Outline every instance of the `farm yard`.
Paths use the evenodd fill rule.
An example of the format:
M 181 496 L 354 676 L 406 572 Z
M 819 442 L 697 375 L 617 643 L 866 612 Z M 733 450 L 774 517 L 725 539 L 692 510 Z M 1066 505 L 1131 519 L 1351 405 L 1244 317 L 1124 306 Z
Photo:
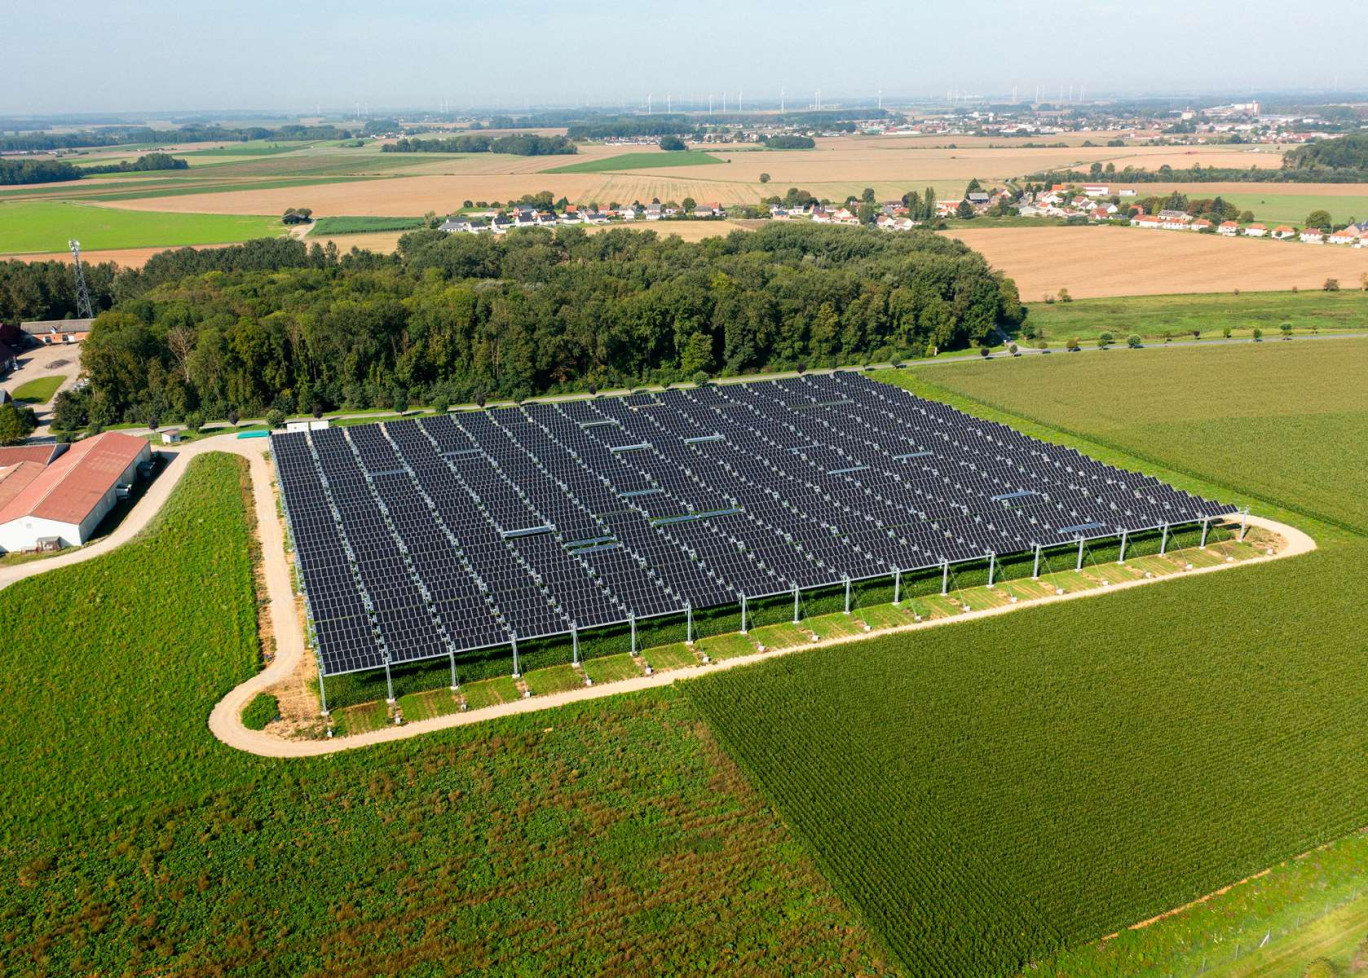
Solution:
M 1328 277 L 1338 279 L 1343 288 L 1355 288 L 1368 268 L 1368 249 L 1305 246 L 1297 243 L 1174 232 L 1143 232 L 1130 227 L 1089 227 L 967 228 L 941 232 L 962 241 L 1015 280 L 1024 300 L 1036 302 L 1065 288 L 1075 298 L 1159 294 L 1204 293 L 1227 291 L 1320 290 Z

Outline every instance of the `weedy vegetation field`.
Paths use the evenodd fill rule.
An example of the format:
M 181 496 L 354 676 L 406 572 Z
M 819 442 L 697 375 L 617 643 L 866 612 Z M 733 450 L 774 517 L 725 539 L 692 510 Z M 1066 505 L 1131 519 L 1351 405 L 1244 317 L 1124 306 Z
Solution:
M 0 593 L 6 667 L 0 675 L 0 766 L 0 939 L 5 973 L 44 976 L 125 974 L 366 975 L 381 973 L 498 975 L 691 973 L 841 975 L 887 973 L 886 953 L 844 906 L 776 815 L 719 749 L 689 702 L 669 691 L 593 704 L 311 761 L 271 761 L 236 752 L 213 739 L 204 722 L 214 702 L 257 669 L 256 618 L 242 460 L 210 454 L 193 462 L 155 529 L 112 554 L 19 583 Z

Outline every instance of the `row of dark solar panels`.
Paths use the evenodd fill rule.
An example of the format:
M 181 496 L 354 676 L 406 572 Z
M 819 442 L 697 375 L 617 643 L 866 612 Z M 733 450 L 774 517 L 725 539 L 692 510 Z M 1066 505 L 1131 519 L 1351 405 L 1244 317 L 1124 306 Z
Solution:
M 275 436 L 274 447 L 324 669 L 328 675 L 440 655 L 732 601 L 984 556 L 1220 515 L 1230 508 L 1191 497 L 1152 479 L 1117 470 L 852 373 L 552 404 Z

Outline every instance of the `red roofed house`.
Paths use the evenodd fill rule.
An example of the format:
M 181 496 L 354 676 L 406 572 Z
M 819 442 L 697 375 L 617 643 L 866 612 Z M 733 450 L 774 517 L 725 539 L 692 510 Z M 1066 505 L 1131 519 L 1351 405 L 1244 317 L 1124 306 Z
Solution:
M 1190 226 L 1190 230 L 1201 232 L 1212 228 L 1213 224 L 1210 220 L 1203 218 L 1195 219 Z
M 1325 239 L 1331 244 L 1353 244 L 1359 240 L 1359 235 L 1357 229 L 1351 224 L 1348 228 L 1333 232 Z
M 1239 226 L 1237 222 L 1228 220 L 1221 223 L 1217 228 L 1217 233 L 1229 236 L 1233 236 L 1237 234 L 1239 230 Z
M 1282 240 L 1294 237 L 1296 233 L 1295 229 L 1286 225 L 1280 225 L 1275 228 L 1272 233 L 1272 237 L 1276 239 Z
M 1251 237 L 1261 237 L 1267 235 L 1267 230 L 1266 226 L 1260 223 L 1253 223 L 1244 228 L 1244 235 Z
M 26 454 L 0 454 L 0 552 L 26 551 L 42 545 L 70 546 L 84 544 L 120 498 L 120 489 L 131 485 L 137 478 L 139 465 L 151 459 L 151 445 L 145 440 L 113 431 L 75 443 L 66 452 L 58 452 L 56 446 L 22 446 L 18 451 Z M 40 459 L 43 452 L 49 452 L 46 463 Z
M 1300 241 L 1304 243 L 1323 244 L 1325 236 L 1321 230 L 1317 228 L 1307 228 L 1300 233 Z

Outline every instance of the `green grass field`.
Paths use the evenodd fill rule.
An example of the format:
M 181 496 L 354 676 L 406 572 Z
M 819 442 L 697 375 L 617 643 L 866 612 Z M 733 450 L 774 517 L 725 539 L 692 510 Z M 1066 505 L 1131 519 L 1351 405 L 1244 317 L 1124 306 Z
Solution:
M 1274 341 L 1207 348 L 1112 352 L 999 360 L 898 372 L 897 380 L 934 385 L 990 406 L 1180 470 L 1231 491 L 1246 492 L 1286 508 L 1368 533 L 1368 399 L 1362 379 L 1368 375 L 1368 340 L 1348 339 Z
M 281 762 L 234 751 L 213 739 L 204 722 L 214 702 L 257 669 L 256 617 L 241 459 L 211 454 L 193 462 L 155 531 L 110 554 L 0 591 L 0 627 L 7 660 L 0 677 L 0 765 L 0 932 L 6 974 L 464 975 L 609 974 L 849 975 L 885 973 L 883 952 L 835 895 L 802 848 L 716 745 L 689 702 L 670 691 L 610 700 L 314 760 Z
M 1291 322 L 1297 334 L 1309 332 L 1313 327 L 1323 330 L 1368 330 L 1368 292 L 1356 288 L 1358 282 L 1342 282 L 1342 292 L 1284 292 L 1141 296 L 1076 300 L 1069 303 L 1031 303 L 1027 323 L 1043 332 L 1051 347 L 1059 351 L 1072 336 L 1085 341 L 1094 339 L 1103 332 L 1110 332 L 1121 345 L 1132 332 L 1149 339 L 1160 338 L 1168 330 L 1178 339 L 1191 339 L 1191 330 L 1199 330 L 1206 339 L 1220 338 L 1224 326 L 1230 326 L 1236 335 L 1247 336 L 1254 327 L 1262 328 L 1266 336 L 1276 336 L 1282 323 Z
M 391 231 L 404 231 L 425 227 L 425 222 L 422 218 L 404 217 L 397 218 L 381 217 L 347 216 L 345 217 L 324 217 L 316 220 L 310 234 L 316 236 Z
M 549 169 L 542 172 L 551 173 L 594 173 L 723 163 L 726 162 L 704 151 L 692 150 L 683 150 L 674 152 L 637 152 L 583 161 Z
M 0 203 L 0 253 L 66 252 L 68 239 L 77 238 L 86 251 L 154 246 L 174 247 L 188 245 L 218 244 L 279 235 L 284 230 L 278 217 L 145 212 L 103 208 L 79 203 L 44 201 Z
M 32 380 L 22 384 L 10 392 L 15 401 L 31 404 L 45 404 L 50 401 L 65 379 L 61 376 L 52 376 Z
M 1329 212 L 1333 221 L 1348 223 L 1351 219 L 1361 220 L 1368 216 L 1368 194 L 1335 196 L 1308 194 L 1261 193 L 1256 191 L 1220 195 L 1243 210 L 1251 210 L 1259 221 L 1271 225 L 1281 223 L 1303 228 L 1307 216 L 1314 210 L 1323 209 Z M 1189 197 L 1204 197 L 1210 195 L 1187 190 Z

